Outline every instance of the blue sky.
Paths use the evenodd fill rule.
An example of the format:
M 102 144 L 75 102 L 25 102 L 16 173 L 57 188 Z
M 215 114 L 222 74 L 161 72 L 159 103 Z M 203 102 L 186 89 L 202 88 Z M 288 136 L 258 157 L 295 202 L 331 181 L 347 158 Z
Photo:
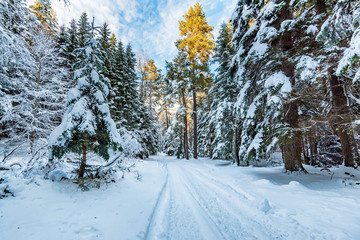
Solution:
M 154 59 L 157 65 L 161 67 L 165 66 L 165 60 L 171 60 L 177 53 L 174 43 L 179 37 L 178 22 L 187 11 L 189 7 L 195 4 L 197 0 L 98 0 L 94 1 L 84 0 L 70 0 L 70 6 L 64 6 L 62 2 L 57 1 L 53 1 L 53 7 L 57 15 L 58 23 L 68 25 L 72 18 L 78 19 L 83 10 L 87 12 L 91 19 L 95 15 L 97 24 L 101 24 L 106 21 L 119 40 L 120 39 L 125 43 L 131 42 L 136 53 L 140 53 L 144 49 L 147 53 L 148 57 Z M 214 34 L 216 38 L 221 23 L 228 20 L 231 16 L 236 4 L 237 0 L 198 0 L 203 6 L 209 24 L 215 27 Z

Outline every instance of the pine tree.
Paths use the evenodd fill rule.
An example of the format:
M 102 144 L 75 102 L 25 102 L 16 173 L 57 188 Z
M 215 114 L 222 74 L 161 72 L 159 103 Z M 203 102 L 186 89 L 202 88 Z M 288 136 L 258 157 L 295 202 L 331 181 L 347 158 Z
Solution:
M 30 74 L 34 66 L 34 62 L 28 49 L 25 40 L 26 35 L 28 35 L 29 29 L 34 18 L 26 7 L 24 1 L 20 0 L 5 0 L 0 2 L 0 92 L 0 137 L 9 139 L 13 142 L 18 142 L 29 136 L 31 130 L 32 108 L 32 102 L 29 92 L 33 85 L 33 82 Z
M 246 161 L 268 159 L 270 151 L 278 143 L 279 139 L 282 146 L 285 168 L 289 171 L 305 171 L 301 162 L 301 134 L 299 127 L 298 102 L 296 98 L 298 84 L 295 77 L 294 64 L 290 58 L 295 45 L 294 40 L 298 37 L 293 30 L 297 22 L 292 20 L 293 16 L 288 1 L 263 1 L 249 2 L 239 1 L 232 23 L 236 34 L 234 38 L 238 53 L 234 57 L 234 76 L 241 89 L 237 98 L 236 109 L 236 116 L 241 126 L 241 136 L 240 157 Z M 287 25 L 284 23 L 293 23 Z
M 218 66 L 216 70 L 216 76 L 214 80 L 214 86 L 210 89 L 210 93 L 214 99 L 211 105 L 210 120 L 211 127 L 214 127 L 214 139 L 212 143 L 213 153 L 213 158 L 226 159 L 232 159 L 239 164 L 238 149 L 237 143 L 236 141 L 238 137 L 238 124 L 235 120 L 233 113 L 234 106 L 238 92 L 236 83 L 232 77 L 230 69 L 231 65 L 231 60 L 235 52 L 232 40 L 233 34 L 231 24 L 223 23 L 220 30 L 218 40 L 217 38 L 214 59 Z
M 33 129 L 30 137 L 31 153 L 33 150 L 35 139 L 47 137 L 52 130 L 58 125 L 64 112 L 65 102 L 65 93 L 67 86 L 66 69 L 62 66 L 64 59 L 60 57 L 54 37 L 44 28 L 37 28 L 32 31 L 29 47 L 30 52 L 34 62 L 34 67 L 32 71 L 32 77 L 35 81 L 34 88 L 29 92 L 34 100 L 32 113 L 33 115 L 32 123 Z
M 124 84 L 126 80 L 126 71 L 127 65 L 125 51 L 122 42 L 120 41 L 116 50 L 115 53 L 114 59 L 112 64 L 113 68 L 113 72 L 111 76 L 111 87 L 110 104 L 111 114 L 118 127 L 125 126 L 127 125 L 127 121 L 125 117 L 125 111 L 124 106 L 126 103 L 125 95 L 126 91 Z
M 153 100 L 155 97 L 156 86 L 155 86 L 157 81 L 159 81 L 161 77 L 160 72 L 161 71 L 157 68 L 153 59 L 150 59 L 146 64 L 144 67 L 145 75 L 146 73 L 145 85 L 147 89 L 146 91 L 149 93 L 147 95 L 148 97 L 149 98 L 144 100 L 148 103 L 148 105 L 151 111 L 154 111 L 154 104 Z
M 109 29 L 108 25 L 106 22 L 100 27 L 99 36 L 99 41 L 101 48 L 102 51 L 106 53 L 106 56 L 104 62 L 108 73 L 106 77 L 110 78 L 112 70 L 111 61 L 111 48 L 110 44 L 111 32 Z
M 74 65 L 77 61 L 77 57 L 75 51 L 79 46 L 79 42 L 77 32 L 77 25 L 75 19 L 74 19 L 70 22 L 70 26 L 67 30 L 68 39 L 67 39 L 64 51 L 65 55 L 65 57 L 67 60 L 67 66 L 70 68 L 69 73 L 69 79 L 74 79 Z M 75 85 L 76 83 L 72 84 Z
M 146 155 L 152 154 L 156 154 L 160 147 L 160 135 L 158 131 L 157 119 L 153 115 L 152 110 L 145 105 L 140 103 L 139 97 L 136 90 L 137 86 L 136 82 L 137 78 L 136 69 L 136 58 L 134 53 L 130 44 L 126 46 L 127 69 L 126 74 L 128 81 L 125 83 L 129 86 L 126 88 L 130 91 L 127 93 L 129 97 L 127 101 L 133 104 L 130 109 L 139 109 L 132 114 L 131 118 L 135 120 L 131 124 L 136 130 L 137 139 L 142 145 Z
M 35 1 L 33 5 L 30 6 L 30 9 L 48 32 L 54 34 L 56 31 L 57 27 L 57 23 L 56 16 L 54 12 L 51 7 L 51 5 L 49 1 L 47 2 Z
M 77 23 L 77 32 L 78 44 L 80 48 L 84 48 L 85 46 L 86 38 L 87 40 L 90 34 L 90 25 L 87 14 L 86 12 L 83 12 L 80 17 L 80 18 Z
M 197 2 L 194 7 L 190 7 L 188 13 L 183 16 L 184 20 L 180 21 L 179 24 L 180 35 L 184 37 L 177 41 L 178 49 L 185 52 L 190 63 L 190 75 L 193 104 L 194 139 L 194 158 L 197 159 L 197 98 L 196 93 L 202 85 L 202 78 L 198 75 L 204 70 L 202 65 L 206 65 L 215 46 L 212 33 L 213 27 L 208 25 L 202 6 Z
M 180 127 L 181 131 L 179 132 L 184 135 L 179 137 L 176 139 L 181 139 L 179 149 L 183 148 L 184 157 L 188 160 L 189 158 L 189 145 L 188 122 L 188 114 L 187 97 L 189 88 L 187 78 L 189 74 L 189 64 L 185 53 L 179 52 L 177 57 L 171 62 L 167 62 L 166 68 L 167 70 L 166 78 L 167 78 L 171 87 L 172 93 L 174 99 L 178 99 L 178 103 L 180 107 L 176 114 L 177 118 L 182 120 L 182 124 Z M 174 126 L 171 130 L 178 131 L 179 127 Z M 176 133 L 168 133 L 166 133 L 172 135 Z M 177 153 L 180 154 L 180 149 Z
M 354 130 L 352 125 L 353 119 L 353 115 L 357 113 L 355 106 L 354 112 L 351 105 L 359 105 L 350 103 L 358 100 L 354 95 L 360 96 L 355 92 L 348 92 L 354 89 L 352 85 L 357 83 L 348 80 L 359 78 L 357 73 L 359 68 L 359 59 L 357 47 L 355 47 L 359 42 L 358 38 L 359 12 L 359 5 L 353 1 L 339 1 L 334 5 L 330 3 L 324 2 L 323 14 L 327 13 L 326 8 L 332 7 L 332 12 L 321 27 L 317 40 L 322 41 L 325 47 L 320 53 L 327 58 L 321 64 L 327 72 L 327 77 L 331 94 L 331 100 L 332 104 L 330 112 L 330 123 L 340 140 L 342 153 L 344 161 L 344 165 L 350 167 L 355 167 L 360 164 L 360 158 L 356 141 L 354 137 Z M 344 46 L 350 46 L 346 49 Z M 353 96 L 351 99 L 347 96 Z
M 87 164 L 87 153 L 91 151 L 108 161 L 113 151 L 121 151 L 121 146 L 120 137 L 118 133 L 114 122 L 111 117 L 107 99 L 109 92 L 109 80 L 102 75 L 106 70 L 104 63 L 104 53 L 100 51 L 100 47 L 98 43 L 94 38 L 94 33 L 92 33 L 92 38 L 85 39 L 85 47 L 78 50 L 84 60 L 77 62 L 76 67 L 75 78 L 78 82 L 77 86 L 70 91 L 67 99 L 69 108 L 63 118 L 61 125 L 56 128 L 49 137 L 50 159 L 61 158 L 65 153 L 72 152 L 82 154 L 82 157 L 79 172 L 79 178 L 84 177 Z

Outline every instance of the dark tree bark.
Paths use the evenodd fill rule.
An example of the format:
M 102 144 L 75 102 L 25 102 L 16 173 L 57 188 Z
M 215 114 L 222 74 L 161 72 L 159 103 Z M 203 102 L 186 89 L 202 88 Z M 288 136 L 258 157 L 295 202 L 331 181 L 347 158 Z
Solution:
M 309 143 L 310 151 L 310 165 L 314 165 L 316 161 L 316 157 L 318 153 L 317 144 L 317 133 L 316 126 L 313 126 L 311 129 L 311 134 L 310 134 L 308 139 Z
M 320 14 L 326 11 L 326 4 L 325 0 L 316 0 L 315 3 L 316 8 L 317 12 L 317 14 Z
M 189 156 L 188 139 L 188 131 L 187 116 L 186 111 L 183 118 L 184 124 L 184 155 L 187 160 L 189 160 Z M 182 95 L 183 106 L 186 110 L 186 101 L 185 96 L 183 93 Z
M 285 170 L 291 172 L 295 171 L 299 171 L 306 172 L 302 164 L 301 158 L 302 148 L 302 135 L 300 131 L 298 131 L 299 125 L 298 105 L 297 100 L 292 98 L 295 92 L 294 87 L 295 87 L 294 66 L 292 63 L 284 62 L 282 66 L 282 70 L 286 76 L 290 78 L 291 84 L 293 88 L 290 98 L 284 105 L 284 119 L 290 129 L 283 142 L 283 155 L 285 167 Z
M 236 161 L 237 166 L 240 166 L 240 160 L 238 146 L 239 146 L 238 141 L 238 128 L 236 123 L 235 122 L 236 127 L 235 125 L 233 132 L 232 147 L 233 163 L 235 163 Z
M 335 129 L 335 131 L 340 140 L 344 162 L 345 166 L 350 167 L 355 167 L 355 147 L 355 143 L 354 134 L 351 125 L 351 113 L 348 105 L 348 101 L 345 95 L 345 91 L 344 87 L 342 83 L 336 75 L 332 68 L 329 72 L 330 83 L 330 87 L 332 95 L 332 109 L 335 116 L 332 119 Z
M 284 120 L 287 124 L 289 128 L 287 135 L 284 137 L 282 146 L 285 169 L 287 171 L 293 172 L 294 171 L 299 171 L 306 172 L 302 164 L 301 154 L 302 152 L 302 134 L 299 130 L 298 102 L 294 96 L 296 95 L 296 91 L 295 86 L 296 86 L 295 77 L 295 66 L 291 63 L 284 57 L 282 61 L 281 71 L 290 79 L 292 90 L 290 94 L 288 99 L 284 102 Z M 282 34 L 276 47 L 281 51 L 285 52 L 285 56 L 291 54 L 291 50 L 294 46 L 294 39 L 292 31 L 287 31 Z M 281 10 L 278 15 L 279 17 L 276 24 L 279 27 L 284 20 L 293 18 L 292 12 L 290 9 L 289 4 L 289 0 L 286 5 Z
M 84 176 L 86 165 L 86 159 L 87 149 L 85 141 L 82 145 L 82 150 L 83 154 L 80 167 L 79 172 L 79 178 L 83 178 Z
M 166 117 L 166 129 L 170 128 L 169 127 L 169 122 L 168 115 L 168 111 L 166 107 L 165 111 Z
M 198 158 L 198 154 L 197 146 L 198 144 L 197 139 L 198 141 L 197 132 L 197 109 L 196 92 L 194 88 L 193 91 L 193 122 L 194 130 L 193 143 L 194 155 L 194 159 L 196 159 Z

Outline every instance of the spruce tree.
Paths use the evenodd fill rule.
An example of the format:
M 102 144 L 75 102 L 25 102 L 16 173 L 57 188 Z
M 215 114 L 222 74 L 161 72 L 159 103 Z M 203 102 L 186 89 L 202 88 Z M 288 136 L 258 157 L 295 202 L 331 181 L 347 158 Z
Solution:
M 90 35 L 90 25 L 87 14 L 86 12 L 83 12 L 80 17 L 80 18 L 77 23 L 77 33 L 78 43 L 80 48 L 84 48 L 85 47 L 85 43 L 88 38 L 88 35 Z
M 216 42 L 214 60 L 218 65 L 215 76 L 213 86 L 210 90 L 210 94 L 212 95 L 213 101 L 211 105 L 210 120 L 211 127 L 214 128 L 214 139 L 212 143 L 213 153 L 213 158 L 228 159 L 232 159 L 239 164 L 238 151 L 238 147 L 235 141 L 238 137 L 238 128 L 233 111 L 238 91 L 236 83 L 231 75 L 230 66 L 231 68 L 231 60 L 234 55 L 235 51 L 232 41 L 233 34 L 231 24 L 222 23 L 218 38 Z
M 27 46 L 25 37 L 28 35 L 32 22 L 35 18 L 26 7 L 25 2 L 21 0 L 5 0 L 0 2 L 0 93 L 0 137 L 9 139 L 13 142 L 20 142 L 29 137 L 31 131 L 32 107 L 32 101 L 29 92 L 33 87 L 33 79 L 31 79 L 31 72 L 34 66 L 33 60 Z
M 78 177 L 80 178 L 84 177 L 87 165 L 87 154 L 89 151 L 93 152 L 108 161 L 113 152 L 121 151 L 121 141 L 114 122 L 111 117 L 107 98 L 110 84 L 108 79 L 102 74 L 107 71 L 104 62 L 104 54 L 100 49 L 99 43 L 94 39 L 94 27 L 91 38 L 85 38 L 85 47 L 78 50 L 82 60 L 76 64 L 76 70 L 74 78 L 77 80 L 77 86 L 70 90 L 67 101 L 69 107 L 64 116 L 61 124 L 52 133 L 49 138 L 50 160 L 61 157 L 70 152 L 82 154 Z
M 65 55 L 65 57 L 67 60 L 67 66 L 70 68 L 69 73 L 69 79 L 73 80 L 74 78 L 74 65 L 77 61 L 77 57 L 75 51 L 79 46 L 79 42 L 77 32 L 77 25 L 75 19 L 74 19 L 70 22 L 70 26 L 67 30 L 67 33 L 68 37 L 66 43 L 64 51 Z M 74 85 L 77 83 L 73 83 L 70 85 Z
M 111 61 L 111 54 L 112 56 L 111 49 L 110 41 L 111 35 L 111 31 L 110 31 L 107 23 L 106 22 L 100 27 L 99 32 L 99 41 L 101 48 L 101 49 L 105 54 L 106 52 L 106 56 L 104 60 L 104 63 L 107 69 L 107 73 L 106 77 L 110 78 L 112 70 Z
M 65 102 L 65 92 L 68 87 L 68 80 L 66 77 L 66 68 L 63 67 L 64 59 L 58 55 L 59 53 L 55 39 L 45 28 L 35 28 L 32 32 L 29 49 L 34 62 L 34 67 L 31 73 L 35 84 L 29 92 L 34 100 L 33 101 L 33 108 L 32 112 L 33 116 L 32 123 L 33 129 L 30 136 L 31 153 L 33 150 L 35 139 L 47 137 L 52 130 L 58 125 L 64 112 Z

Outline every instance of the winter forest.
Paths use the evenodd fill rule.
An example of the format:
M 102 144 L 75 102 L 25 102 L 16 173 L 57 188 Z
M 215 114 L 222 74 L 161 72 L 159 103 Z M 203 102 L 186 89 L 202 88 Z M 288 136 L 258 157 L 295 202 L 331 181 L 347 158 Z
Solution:
M 109 2 L 114 10 L 128 0 L 98 1 L 98 17 L 81 8 L 82 13 L 69 22 L 60 24 L 53 4 L 61 5 L 63 9 L 80 6 L 72 0 L 0 0 L 0 239 L 54 239 L 292 239 L 360 239 L 360 76 L 360 0 L 220 0 L 208 1 L 134 0 L 135 8 L 175 4 L 165 12 L 181 12 L 180 18 L 176 19 L 176 38 L 170 40 L 175 51 L 166 58 L 151 54 L 158 47 L 166 47 L 164 42 L 150 49 L 139 45 L 133 35 L 120 34 L 111 19 L 101 23 L 96 19 L 107 19 L 101 7 Z M 215 16 L 220 10 L 226 15 L 214 25 L 208 19 L 208 12 Z M 151 41 L 155 36 L 145 35 L 143 41 Z M 231 11 L 219 8 L 232 4 Z

